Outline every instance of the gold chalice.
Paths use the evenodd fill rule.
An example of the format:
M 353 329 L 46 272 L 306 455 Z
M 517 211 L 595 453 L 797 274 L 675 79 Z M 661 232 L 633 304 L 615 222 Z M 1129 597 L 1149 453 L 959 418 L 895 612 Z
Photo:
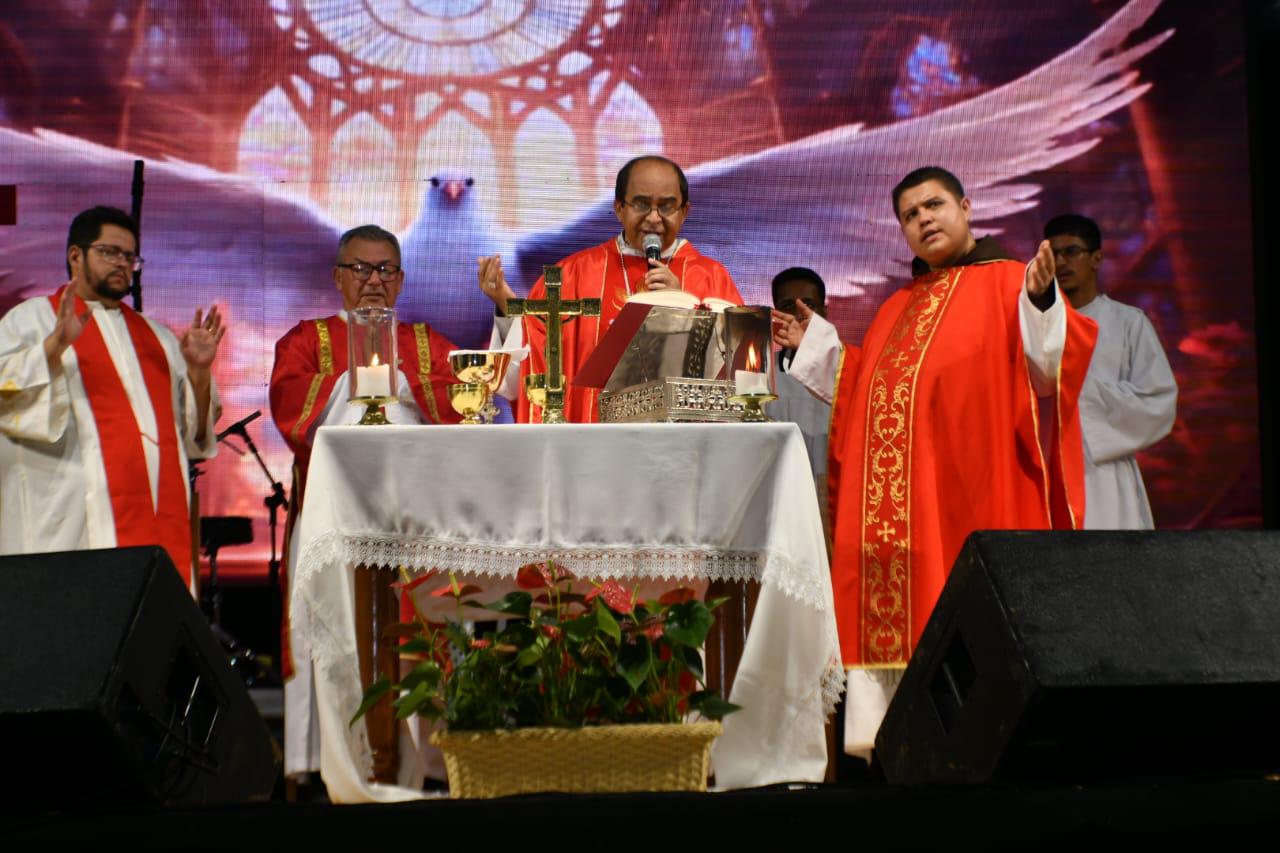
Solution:
M 483 384 L 486 389 L 486 398 L 480 409 L 480 414 L 485 421 L 492 422 L 499 412 L 492 399 L 502 381 L 510 363 L 511 354 L 506 352 L 490 351 L 462 351 L 450 353 L 450 366 L 456 378 L 463 383 Z
M 482 424 L 479 413 L 487 398 L 488 392 L 488 386 L 482 383 L 469 382 L 452 384 L 447 386 L 448 395 L 452 406 L 455 411 L 463 415 L 463 424 Z
M 540 408 L 544 408 L 546 401 L 546 373 L 534 373 L 525 376 L 524 381 L 525 393 L 531 404 Z

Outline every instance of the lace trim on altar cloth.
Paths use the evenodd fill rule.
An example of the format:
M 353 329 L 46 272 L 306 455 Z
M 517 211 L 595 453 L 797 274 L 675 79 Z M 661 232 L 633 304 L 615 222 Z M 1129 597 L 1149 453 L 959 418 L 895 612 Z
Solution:
M 471 543 L 424 537 L 407 538 L 388 534 L 351 534 L 331 530 L 309 543 L 298 562 L 299 586 L 306 586 L 311 575 L 333 565 L 363 565 L 389 568 L 401 566 L 417 570 L 444 569 L 464 574 L 483 576 L 514 577 L 522 565 L 545 560 L 556 560 L 578 576 L 599 579 L 642 576 L 661 580 L 692 579 L 739 581 L 755 580 L 776 586 L 790 597 L 823 611 L 833 606 L 819 571 L 825 571 L 825 566 L 806 566 L 776 552 L 726 551 L 712 548 L 675 546 L 656 548 L 625 546 L 546 549 Z
M 318 676 L 330 685 L 329 701 L 344 724 L 355 713 L 361 699 L 354 635 L 350 629 L 349 594 L 341 590 L 351 583 L 351 573 L 335 568 L 358 565 L 407 568 L 413 570 L 446 569 L 479 576 L 515 577 L 520 565 L 553 558 L 579 576 L 600 579 L 637 575 L 657 579 L 756 580 L 817 611 L 829 653 L 818 684 L 824 717 L 829 719 L 845 690 L 845 672 L 840 658 L 833 604 L 823 565 L 806 565 L 775 551 L 728 552 L 709 548 L 688 547 L 638 548 L 628 546 L 561 549 L 509 547 L 380 534 L 352 534 L 331 530 L 309 543 L 297 560 L 294 593 L 305 599 L 306 606 L 297 609 L 294 631 L 307 638 Z M 373 764 L 365 725 L 344 726 L 346 745 L 360 779 L 367 778 Z M 816 689 L 800 705 L 817 701 Z

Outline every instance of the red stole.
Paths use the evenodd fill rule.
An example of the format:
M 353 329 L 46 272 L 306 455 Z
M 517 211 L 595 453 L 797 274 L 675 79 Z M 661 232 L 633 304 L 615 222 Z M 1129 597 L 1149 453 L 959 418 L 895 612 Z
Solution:
M 132 309 L 122 304 L 119 309 L 122 313 L 155 415 L 159 453 L 158 488 L 154 507 L 140 428 L 122 383 L 96 321 L 89 322 L 73 345 L 84 390 L 92 412 L 102 453 L 116 534 L 116 544 L 120 547 L 157 544 L 164 547 L 189 589 L 191 585 L 191 535 L 186 482 L 179 446 L 174 407 L 172 377 L 165 349 L 148 323 Z M 66 292 L 65 287 L 50 298 L 55 315 Z M 75 296 L 77 314 L 88 310 L 83 300 Z

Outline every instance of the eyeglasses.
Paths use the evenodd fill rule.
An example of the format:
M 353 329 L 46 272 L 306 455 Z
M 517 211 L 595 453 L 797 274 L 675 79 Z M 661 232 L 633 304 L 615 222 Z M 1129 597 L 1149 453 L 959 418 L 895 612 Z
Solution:
M 673 201 L 665 201 L 655 207 L 645 200 L 637 199 L 623 204 L 642 217 L 646 216 L 652 211 L 656 210 L 661 217 L 669 217 L 681 210 L 684 204 Z
M 1065 247 L 1053 249 L 1053 254 L 1055 258 L 1061 257 L 1068 261 L 1072 261 L 1084 254 L 1090 254 L 1092 250 L 1087 248 L 1075 245 L 1071 245 Z
M 123 250 L 118 247 L 106 244 L 93 244 L 84 248 L 96 250 L 102 258 L 112 265 L 119 264 L 122 260 L 133 272 L 141 269 L 144 263 L 144 259 L 134 253 Z
M 400 266 L 388 263 L 382 263 L 375 266 L 364 262 L 356 262 L 347 264 L 336 264 L 337 267 L 349 270 L 355 277 L 362 281 L 367 280 L 371 277 L 372 273 L 377 272 L 382 280 L 390 280 L 399 276 L 403 270 Z

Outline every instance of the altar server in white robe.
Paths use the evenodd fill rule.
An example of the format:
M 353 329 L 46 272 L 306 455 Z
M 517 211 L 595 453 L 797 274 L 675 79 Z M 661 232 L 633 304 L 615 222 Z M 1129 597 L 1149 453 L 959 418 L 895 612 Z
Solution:
M 829 544 L 831 533 L 827 493 L 828 439 L 831 416 L 831 404 L 815 395 L 789 374 L 788 370 L 795 355 L 795 350 L 785 349 L 779 352 L 775 380 L 778 399 L 767 407 L 769 416 L 779 422 L 791 422 L 797 424 L 805 443 L 817 489 L 824 528 Z M 814 313 L 826 318 L 825 282 L 813 269 L 792 266 L 776 275 L 771 284 L 773 308 L 795 316 L 797 303 L 802 302 Z
M 99 206 L 81 213 L 71 223 L 66 253 L 69 282 L 52 293 L 25 300 L 0 319 L 0 552 L 10 554 L 154 544 L 165 548 L 188 587 L 193 590 L 187 457 L 210 458 L 216 451 L 214 424 L 221 412 L 211 368 L 226 329 L 216 308 L 195 312 L 194 322 L 178 337 L 166 327 L 140 315 L 121 302 L 130 293 L 131 273 L 143 264 L 137 253 L 137 227 L 128 213 Z
M 1098 271 L 1102 261 L 1102 237 L 1095 221 L 1076 214 L 1063 214 L 1046 223 L 1044 234 L 1053 248 L 1058 283 L 1075 309 L 1098 323 L 1098 338 L 1079 403 L 1085 450 L 1086 484 L 1086 529 L 1151 529 L 1155 524 L 1135 454 L 1167 436 L 1175 420 L 1177 388 L 1167 357 L 1150 321 L 1142 310 L 1115 301 L 1098 291 Z

